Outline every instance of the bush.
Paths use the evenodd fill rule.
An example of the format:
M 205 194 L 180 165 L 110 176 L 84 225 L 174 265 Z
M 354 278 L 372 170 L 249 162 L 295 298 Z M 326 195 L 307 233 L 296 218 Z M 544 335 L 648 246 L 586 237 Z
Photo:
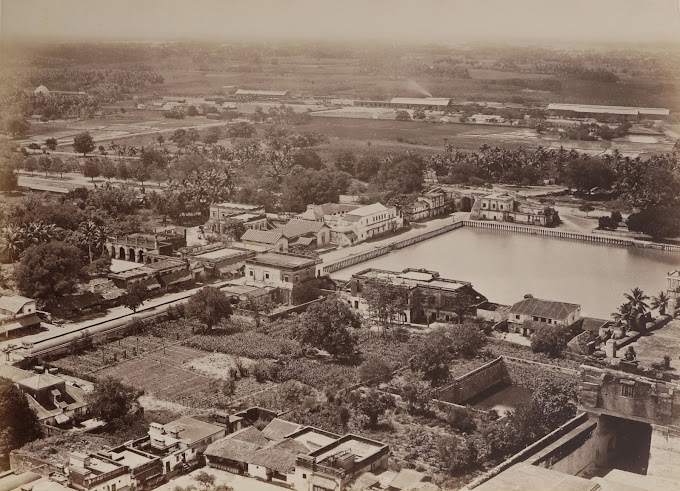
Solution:
M 359 377 L 362 382 L 366 382 L 373 381 L 377 383 L 386 382 L 390 381 L 392 378 L 392 371 L 388 365 L 381 360 L 376 358 L 370 358 L 362 363 L 362 364 L 359 368 Z
M 448 408 L 445 411 L 444 420 L 455 430 L 462 433 L 471 433 L 475 430 L 477 426 L 475 418 L 471 410 L 467 408 L 462 409 Z
M 531 338 L 531 347 L 534 352 L 542 352 L 547 354 L 552 357 L 559 357 L 567 344 L 567 335 L 565 332 L 563 327 L 546 325 L 534 333 Z
M 272 362 L 263 360 L 258 362 L 251 367 L 251 372 L 257 382 L 262 383 L 268 381 L 272 381 L 276 380 L 278 374 L 281 368 L 276 364 Z

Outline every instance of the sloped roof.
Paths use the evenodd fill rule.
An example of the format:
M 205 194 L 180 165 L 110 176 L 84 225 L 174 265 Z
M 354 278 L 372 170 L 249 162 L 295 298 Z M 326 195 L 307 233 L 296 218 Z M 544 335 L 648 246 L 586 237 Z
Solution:
M 17 295 L 12 296 L 6 296 L 0 297 L 0 309 L 9 311 L 16 315 L 27 303 L 33 303 L 36 301 L 30 298 Z
M 253 444 L 263 447 L 269 444 L 271 442 L 261 434 L 263 433 L 254 426 L 249 426 L 231 434 L 229 438 Z
M 570 313 L 580 308 L 580 305 L 562 302 L 538 299 L 533 297 L 530 297 L 514 304 L 510 309 L 510 314 L 517 314 L 533 316 L 552 319 L 563 320 L 567 318 Z
M 387 207 L 381 203 L 375 203 L 360 207 L 346 214 L 346 217 L 351 216 L 361 217 L 388 210 L 388 207 Z
M 276 231 L 280 231 L 288 238 L 293 238 L 310 233 L 317 233 L 324 227 L 328 227 L 323 222 L 300 219 L 296 219 L 292 219 L 285 225 L 274 230 Z
M 255 444 L 228 437 L 226 437 L 216 441 L 208 446 L 205 451 L 204 454 L 209 457 L 216 457 L 239 462 L 248 462 L 252 457 L 261 447 Z
M 274 418 L 262 431 L 262 435 L 270 440 L 278 441 L 283 440 L 285 436 L 299 430 L 301 425 L 277 418 Z
M 283 473 L 287 473 L 294 469 L 297 456 L 301 454 L 306 454 L 308 451 L 307 447 L 300 443 L 293 440 L 285 440 L 274 444 L 256 451 L 250 458 L 249 463 L 262 466 Z
M 1 325 L 0 326 L 0 335 L 15 330 L 35 325 L 39 325 L 41 321 L 37 314 L 33 313 L 26 316 L 22 316 L 15 319 L 10 322 L 7 322 Z
M 306 246 L 308 246 L 314 243 L 316 239 L 312 237 L 300 237 L 296 242 L 295 244 Z
M 17 382 L 20 380 L 29 378 L 35 375 L 34 373 L 29 371 L 18 368 L 10 365 L 0 364 L 0 378 L 5 378 L 10 380 L 13 382 Z
M 583 317 L 581 320 L 581 328 L 584 330 L 590 331 L 595 333 L 599 333 L 599 329 L 605 327 L 612 322 L 610 320 L 600 319 L 588 317 Z
M 274 244 L 284 236 L 284 234 L 281 230 L 267 231 L 249 229 L 241 236 L 241 241 L 248 241 L 269 244 Z
M 399 490 L 403 490 L 407 489 L 413 485 L 422 481 L 425 479 L 426 475 L 422 473 L 415 470 L 409 469 L 401 469 L 397 475 L 390 484 L 390 487 L 395 488 Z

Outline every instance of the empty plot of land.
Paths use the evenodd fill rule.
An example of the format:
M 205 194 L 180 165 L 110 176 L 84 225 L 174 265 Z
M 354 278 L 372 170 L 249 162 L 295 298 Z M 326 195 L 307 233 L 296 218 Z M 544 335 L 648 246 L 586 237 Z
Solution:
M 158 398 L 163 399 L 174 399 L 206 388 L 212 379 L 182 367 L 183 364 L 193 359 L 203 357 L 205 353 L 194 349 L 178 346 L 169 346 L 144 356 L 128 360 L 98 372 L 98 376 L 111 376 L 138 388 L 143 389 Z

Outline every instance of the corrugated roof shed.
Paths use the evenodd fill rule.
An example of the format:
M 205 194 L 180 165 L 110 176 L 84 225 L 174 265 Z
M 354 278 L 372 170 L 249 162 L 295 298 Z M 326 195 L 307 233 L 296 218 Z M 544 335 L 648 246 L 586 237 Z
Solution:
M 286 90 L 277 91 L 271 90 L 258 90 L 242 89 L 238 89 L 235 93 L 235 95 L 251 95 L 274 96 L 283 96 L 287 95 L 288 91 Z
M 284 236 L 283 232 L 281 230 L 273 231 L 265 231 L 259 230 L 249 229 L 241 236 L 241 241 L 245 241 L 269 244 L 274 244 Z
M 637 114 L 650 115 L 665 116 L 669 115 L 670 110 L 666 108 L 648 108 L 640 107 L 618 106 L 596 105 L 558 103 L 552 103 L 548 105 L 548 110 L 557 110 L 579 112 L 585 113 L 606 114 L 639 115 Z
M 400 104 L 426 105 L 439 106 L 448 106 L 452 100 L 448 98 L 427 97 L 425 98 L 414 98 L 400 97 L 396 97 L 390 100 L 391 103 Z
M 514 304 L 510 309 L 510 314 L 516 314 L 533 316 L 552 319 L 563 320 L 567 318 L 570 313 L 580 308 L 580 305 L 562 302 L 538 299 L 533 297 L 530 297 Z

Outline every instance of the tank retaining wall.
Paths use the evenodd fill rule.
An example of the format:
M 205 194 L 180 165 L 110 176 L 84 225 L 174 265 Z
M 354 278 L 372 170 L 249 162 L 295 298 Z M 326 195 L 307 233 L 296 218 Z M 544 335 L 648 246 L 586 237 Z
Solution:
M 510 383 L 510 378 L 502 357 L 496 359 L 457 378 L 450 384 L 441 388 L 438 393 L 438 399 L 455 404 L 463 405 L 468 401 L 497 385 L 505 385 Z
M 511 384 L 531 389 L 536 389 L 541 383 L 549 381 L 557 381 L 567 383 L 577 383 L 578 377 L 578 371 L 573 369 L 559 367 L 542 363 L 506 356 L 502 356 Z

